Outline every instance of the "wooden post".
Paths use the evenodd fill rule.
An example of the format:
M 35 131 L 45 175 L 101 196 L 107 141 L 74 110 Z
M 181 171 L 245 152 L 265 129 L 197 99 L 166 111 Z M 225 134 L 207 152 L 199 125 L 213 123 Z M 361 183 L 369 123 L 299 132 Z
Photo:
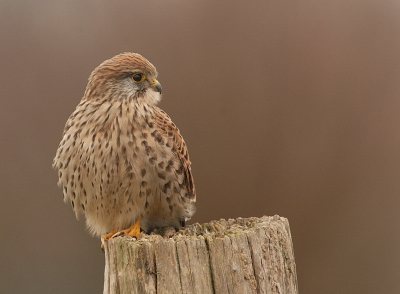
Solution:
M 240 294 L 249 293 L 287 293 L 294 294 L 298 292 L 295 261 L 288 219 L 279 216 L 269 217 L 265 216 L 260 218 L 243 218 L 215 221 L 205 224 L 194 224 L 186 227 L 168 237 L 163 237 L 158 234 L 141 234 L 138 240 L 128 237 L 117 237 L 105 242 L 105 271 L 104 294 L 130 293 L 194 293 L 209 294 L 236 293 Z

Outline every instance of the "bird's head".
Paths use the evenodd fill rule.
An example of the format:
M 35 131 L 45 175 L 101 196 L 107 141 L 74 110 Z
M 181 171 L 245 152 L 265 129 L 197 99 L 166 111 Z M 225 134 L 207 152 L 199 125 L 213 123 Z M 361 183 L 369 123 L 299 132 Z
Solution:
M 139 54 L 135 53 L 123 53 L 105 61 L 96 68 L 89 77 L 89 81 L 83 99 L 88 100 L 102 101 L 120 99 L 134 99 L 136 103 L 145 103 L 151 105 L 158 103 L 161 98 L 161 85 L 157 80 L 157 72 L 155 67 L 145 58 Z

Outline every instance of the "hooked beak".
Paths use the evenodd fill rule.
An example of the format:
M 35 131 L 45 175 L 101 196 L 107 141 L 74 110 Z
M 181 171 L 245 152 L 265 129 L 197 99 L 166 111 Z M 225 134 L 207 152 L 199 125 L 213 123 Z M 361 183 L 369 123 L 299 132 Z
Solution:
M 161 94 L 162 90 L 162 86 L 161 85 L 158 81 L 157 79 L 153 79 L 150 83 L 152 88 Z

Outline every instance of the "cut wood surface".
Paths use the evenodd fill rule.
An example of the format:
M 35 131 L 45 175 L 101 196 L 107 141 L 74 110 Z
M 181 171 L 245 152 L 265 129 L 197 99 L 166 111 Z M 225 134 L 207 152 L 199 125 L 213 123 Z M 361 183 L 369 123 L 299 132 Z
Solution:
M 240 294 L 249 293 L 298 293 L 295 261 L 288 219 L 277 216 L 270 217 L 266 216 L 260 218 L 243 218 L 214 221 L 204 224 L 194 224 L 183 228 L 178 232 L 168 230 L 160 233 L 141 234 L 137 240 L 130 237 L 116 237 L 105 242 L 105 271 L 104 294 L 130 293 L 194 293 L 209 294 L 236 293 Z

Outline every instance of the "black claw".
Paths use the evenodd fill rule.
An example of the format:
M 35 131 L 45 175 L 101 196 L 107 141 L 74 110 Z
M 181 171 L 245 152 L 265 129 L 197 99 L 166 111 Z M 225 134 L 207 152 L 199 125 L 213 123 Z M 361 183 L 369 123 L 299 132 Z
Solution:
M 124 236 L 126 235 L 126 233 L 122 231 L 120 231 L 116 233 L 110 238 L 114 238 Z

